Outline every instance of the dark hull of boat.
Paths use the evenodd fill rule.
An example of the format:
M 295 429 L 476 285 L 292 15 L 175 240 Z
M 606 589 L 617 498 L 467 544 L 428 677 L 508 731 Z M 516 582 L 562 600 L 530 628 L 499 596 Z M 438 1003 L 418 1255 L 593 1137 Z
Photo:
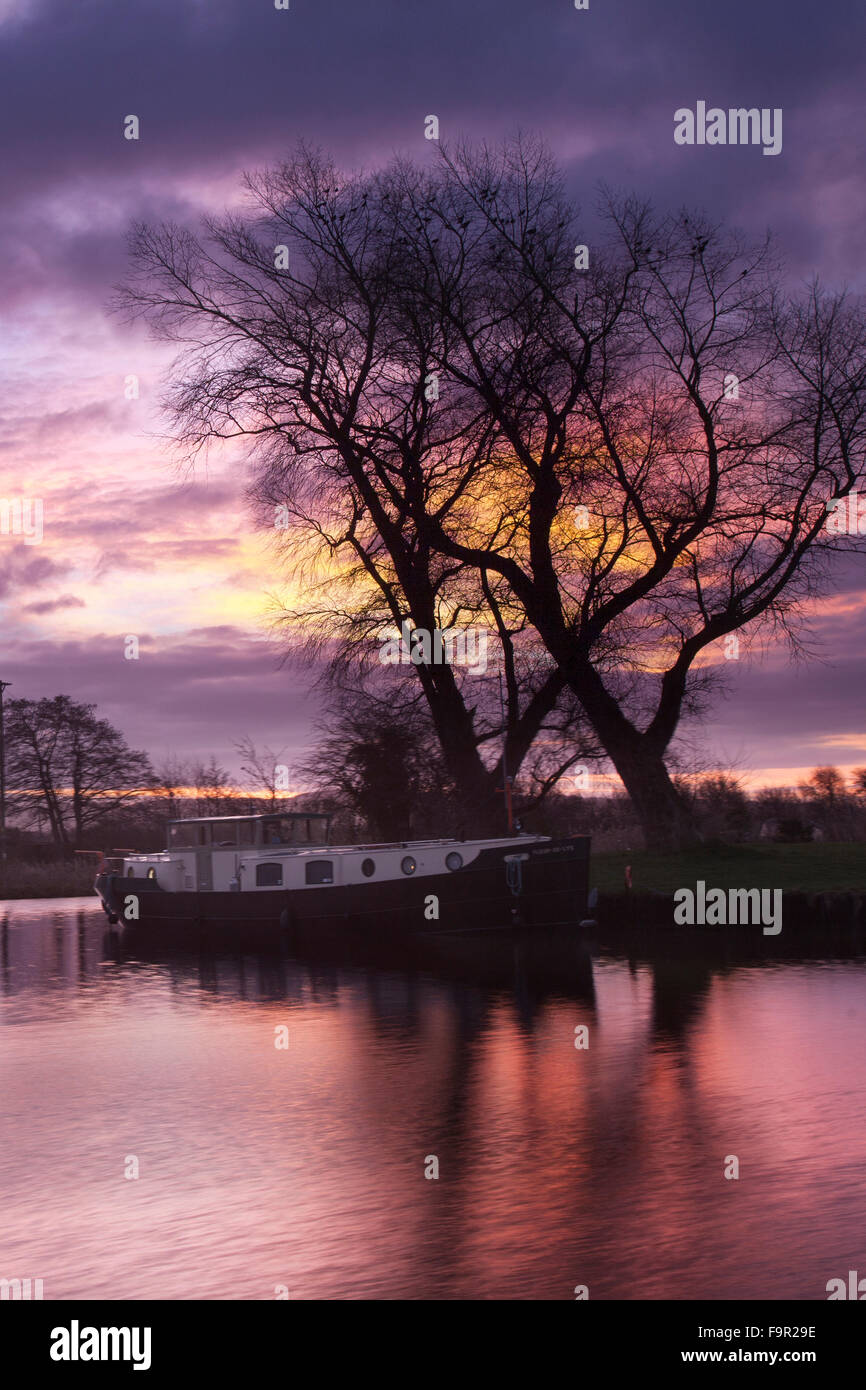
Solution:
M 251 945 L 258 941 L 320 939 L 327 936 L 370 935 L 378 940 L 415 934 L 474 932 L 577 924 L 585 915 L 588 891 L 589 838 L 579 837 L 519 849 L 526 858 L 517 865 L 505 862 L 516 853 L 514 845 L 484 849 L 473 863 L 454 873 L 365 884 L 251 892 L 165 892 L 154 880 L 101 873 L 95 884 L 109 918 L 136 934 L 162 935 L 166 940 L 195 940 L 207 944 L 228 941 Z

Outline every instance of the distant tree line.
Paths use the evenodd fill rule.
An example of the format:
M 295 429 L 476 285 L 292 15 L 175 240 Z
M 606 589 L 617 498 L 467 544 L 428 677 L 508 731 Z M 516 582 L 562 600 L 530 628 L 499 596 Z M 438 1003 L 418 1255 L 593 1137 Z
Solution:
M 17 699 L 6 705 L 6 753 L 11 850 L 21 856 L 49 852 L 66 856 L 79 849 L 149 849 L 164 846 L 167 820 L 185 817 L 256 813 L 266 809 L 314 809 L 332 812 L 334 838 L 347 842 L 392 840 L 451 834 L 471 837 L 480 831 L 467 817 L 458 786 L 443 777 L 435 733 L 422 701 L 408 708 L 345 698 L 339 713 L 324 716 L 311 752 L 289 769 L 282 750 L 258 747 L 249 735 L 233 744 L 241 775 L 232 776 L 213 754 L 206 759 L 167 755 L 154 766 L 147 753 L 130 747 L 120 731 L 98 715 L 95 706 L 58 696 L 37 700 Z M 760 838 L 785 841 L 866 840 L 866 766 L 846 775 L 834 766 L 817 767 L 799 788 L 747 791 L 739 777 L 722 771 L 677 778 L 678 791 L 704 838 L 735 842 Z M 533 783 L 525 774 L 514 783 L 514 810 L 526 829 L 552 834 L 591 833 L 602 848 L 618 839 L 639 848 L 642 829 L 626 794 L 599 795 L 587 790 L 566 792 L 557 775 Z M 505 797 L 500 784 L 497 830 L 505 831 Z
M 5 747 L 9 840 L 21 849 L 43 843 L 62 855 L 86 848 L 127 847 L 153 848 L 164 843 L 167 820 L 199 815 L 242 814 L 286 803 L 286 793 L 278 790 L 281 777 L 280 755 L 265 747 L 260 753 L 249 736 L 234 744 L 242 775 L 233 778 L 213 755 L 206 759 L 168 755 L 154 766 L 147 752 L 130 747 L 120 731 L 97 713 L 95 706 L 60 695 L 36 700 L 18 699 L 6 702 Z
M 847 775 L 834 766 L 816 767 L 799 786 L 747 789 L 742 778 L 723 770 L 688 776 L 676 776 L 677 786 L 705 841 L 735 843 L 761 840 L 784 843 L 805 843 L 819 840 L 849 842 L 866 841 L 866 767 L 854 769 Z M 578 829 L 594 834 L 597 848 L 640 847 L 636 822 L 628 799 L 617 794 L 604 798 L 580 798 L 580 808 L 573 818 Z M 556 808 L 547 807 L 547 816 L 557 820 Z

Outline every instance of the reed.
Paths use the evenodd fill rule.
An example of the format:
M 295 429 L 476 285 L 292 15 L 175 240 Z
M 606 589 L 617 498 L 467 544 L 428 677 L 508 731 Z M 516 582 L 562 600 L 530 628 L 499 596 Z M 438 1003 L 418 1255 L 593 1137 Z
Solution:
M 91 858 L 49 863 L 20 860 L 10 860 L 0 867 L 0 901 L 24 898 L 47 898 L 92 895 L 95 875 L 95 860 Z

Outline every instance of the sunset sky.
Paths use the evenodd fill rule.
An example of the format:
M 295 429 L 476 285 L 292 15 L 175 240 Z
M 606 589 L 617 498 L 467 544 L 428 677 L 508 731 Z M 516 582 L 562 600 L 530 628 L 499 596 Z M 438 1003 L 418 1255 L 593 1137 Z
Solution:
M 438 114 L 443 141 L 462 135 L 495 141 L 520 129 L 539 131 L 564 165 L 572 192 L 590 213 L 600 181 L 652 198 L 658 209 L 698 206 L 758 236 L 775 231 L 792 279 L 865 290 L 863 144 L 866 127 L 863 9 L 853 1 L 739 0 L 711 7 L 669 0 L 662 11 L 643 0 L 595 0 L 582 12 L 569 0 L 292 0 L 287 12 L 261 0 L 0 0 L 0 377 L 0 498 L 43 498 L 45 536 L 39 545 L 0 533 L 0 678 L 14 683 L 8 697 L 66 694 L 90 702 L 157 760 L 167 751 L 236 763 L 231 743 L 244 735 L 300 755 L 316 708 L 305 672 L 281 670 L 267 634 L 268 598 L 279 578 L 244 503 L 245 449 L 234 446 L 192 477 L 181 476 L 159 412 L 160 380 L 172 353 L 106 312 L 113 286 L 126 274 L 124 231 L 133 219 L 190 223 L 237 202 L 241 173 L 280 157 L 301 138 L 321 144 L 347 167 L 378 165 L 398 151 L 429 162 L 423 118 Z M 866 570 L 863 554 L 838 562 L 834 589 L 812 614 L 813 660 L 795 668 L 781 649 L 727 663 L 731 689 L 704 732 L 708 757 L 737 765 L 753 782 L 791 783 L 817 763 L 866 765 Z M 674 110 L 706 104 L 783 109 L 783 151 L 766 158 L 759 147 L 682 147 L 673 143 Z M 123 119 L 134 112 L 142 124 L 138 142 L 123 139 Z M 140 660 L 124 660 L 124 635 L 140 638 Z M 129 374 L 140 378 L 139 400 L 124 398 Z

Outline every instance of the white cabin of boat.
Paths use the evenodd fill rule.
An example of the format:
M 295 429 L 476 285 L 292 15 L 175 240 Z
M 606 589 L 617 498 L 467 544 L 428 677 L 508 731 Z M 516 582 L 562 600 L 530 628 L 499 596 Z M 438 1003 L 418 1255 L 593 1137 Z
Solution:
M 123 866 L 124 877 L 156 879 L 159 887 L 168 892 L 251 892 L 362 884 L 458 872 L 488 847 L 513 848 L 517 852 L 529 845 L 547 842 L 550 837 L 523 834 L 470 840 L 448 838 L 359 845 L 332 846 L 329 842 L 331 817 L 325 813 L 276 812 L 243 816 L 202 817 L 169 821 L 168 848 L 161 852 L 125 855 Z

